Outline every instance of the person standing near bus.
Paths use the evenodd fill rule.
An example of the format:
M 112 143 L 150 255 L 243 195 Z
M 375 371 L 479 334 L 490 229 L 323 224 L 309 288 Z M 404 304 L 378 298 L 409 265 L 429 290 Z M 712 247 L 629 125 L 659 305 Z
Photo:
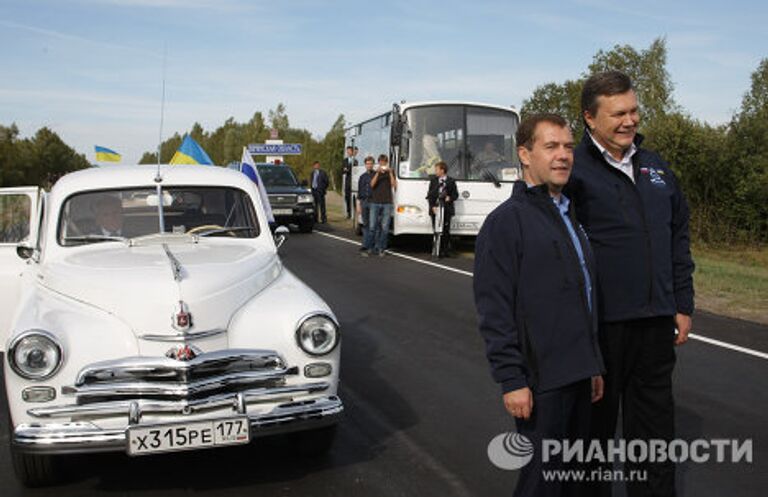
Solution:
M 356 213 L 362 220 L 361 225 L 363 242 L 360 250 L 362 256 L 368 256 L 371 248 L 368 244 L 370 243 L 369 235 L 370 227 L 369 221 L 370 213 L 370 200 L 372 192 L 371 186 L 371 182 L 374 175 L 373 171 L 374 159 L 372 156 L 367 156 L 364 161 L 365 172 L 359 177 L 358 182 Z
M 373 253 L 383 257 L 386 249 L 390 223 L 393 213 L 393 192 L 397 187 L 397 179 L 393 170 L 389 165 L 389 159 L 384 153 L 378 156 L 378 167 L 371 180 L 371 189 L 368 240 L 365 244 Z
M 566 121 L 555 114 L 537 114 L 523 119 L 516 133 L 517 148 L 526 182 L 516 182 L 512 196 L 492 212 L 485 221 L 477 238 L 474 278 L 474 294 L 480 332 L 486 344 L 486 353 L 494 380 L 500 385 L 506 410 L 514 417 L 518 433 L 533 445 L 533 458 L 521 469 L 514 496 L 561 497 L 577 495 L 579 483 L 546 479 L 543 471 L 567 469 L 562 459 L 544 460 L 542 449 L 544 440 L 583 440 L 588 436 L 590 424 L 590 405 L 602 396 L 602 360 L 597 341 L 596 294 L 594 290 L 595 267 L 589 242 L 583 230 L 576 220 L 569 200 L 562 192 L 571 172 L 574 142 Z
M 344 200 L 347 219 L 351 218 L 353 208 L 351 199 L 352 183 L 352 168 L 358 166 L 358 162 L 355 156 L 356 152 L 356 148 L 352 146 L 347 146 L 346 151 L 347 157 L 343 158 L 342 169 L 342 174 L 344 185 Z
M 638 101 L 629 77 L 617 70 L 592 75 L 584 84 L 581 97 L 582 113 L 587 129 L 575 152 L 575 167 L 566 191 L 574 200 L 577 217 L 584 226 L 594 247 L 598 270 L 600 328 L 599 340 L 606 363 L 605 396 L 594 408 L 592 437 L 606 444 L 614 439 L 620 409 L 622 413 L 622 430 L 624 440 L 669 441 L 674 439 L 674 410 L 672 374 L 676 359 L 675 346 L 685 343 L 691 328 L 691 316 L 694 310 L 693 263 L 690 250 L 689 210 L 677 179 L 667 163 L 656 153 L 641 147 L 642 137 L 637 132 L 640 119 Z M 627 482 L 627 495 L 675 496 L 675 465 L 671 460 L 636 463 L 629 460 L 624 471 L 646 471 L 647 479 Z M 611 482 L 595 482 L 590 496 L 611 496 Z
M 313 170 L 311 174 L 311 189 L 315 206 L 315 214 L 316 222 L 327 223 L 326 208 L 325 197 L 329 183 L 328 174 L 320 168 L 320 162 L 316 160 L 313 164 Z
M 444 257 L 449 255 L 450 243 L 450 227 L 451 219 L 455 213 L 454 203 L 458 196 L 458 192 L 456 181 L 447 175 L 447 164 L 441 161 L 435 164 L 435 170 L 436 174 L 430 181 L 426 198 L 429 206 L 433 229 L 435 229 L 435 222 L 438 211 L 442 206 L 443 210 L 443 219 L 442 233 L 439 250 L 440 257 Z

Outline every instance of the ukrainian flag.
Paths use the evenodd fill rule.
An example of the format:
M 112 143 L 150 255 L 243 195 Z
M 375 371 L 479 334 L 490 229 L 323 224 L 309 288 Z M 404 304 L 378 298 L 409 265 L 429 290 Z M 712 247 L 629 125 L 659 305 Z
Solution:
M 214 164 L 202 147 L 188 134 L 184 139 L 179 149 L 176 151 L 169 164 L 189 164 L 212 165 Z
M 95 146 L 96 161 L 111 162 L 121 162 L 121 154 L 107 148 L 99 146 Z

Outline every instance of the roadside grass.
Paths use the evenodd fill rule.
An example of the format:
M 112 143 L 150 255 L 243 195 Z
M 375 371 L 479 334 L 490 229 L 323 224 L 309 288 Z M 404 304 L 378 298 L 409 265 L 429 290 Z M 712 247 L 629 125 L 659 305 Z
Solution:
M 698 244 L 691 247 L 697 267 L 694 276 L 697 308 L 724 315 L 768 324 L 768 248 L 738 247 L 714 247 Z

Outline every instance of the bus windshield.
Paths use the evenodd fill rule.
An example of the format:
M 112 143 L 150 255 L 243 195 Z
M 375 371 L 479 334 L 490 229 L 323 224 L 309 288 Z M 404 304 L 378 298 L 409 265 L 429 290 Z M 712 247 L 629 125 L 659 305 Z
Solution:
M 514 112 L 482 107 L 459 105 L 413 107 L 405 111 L 406 135 L 409 145 L 403 148 L 399 170 L 400 178 L 426 178 L 434 173 L 434 165 L 443 160 L 448 166 L 448 174 L 456 180 L 469 181 L 513 181 L 519 178 L 519 163 L 516 152 L 514 137 L 518 124 L 518 118 Z

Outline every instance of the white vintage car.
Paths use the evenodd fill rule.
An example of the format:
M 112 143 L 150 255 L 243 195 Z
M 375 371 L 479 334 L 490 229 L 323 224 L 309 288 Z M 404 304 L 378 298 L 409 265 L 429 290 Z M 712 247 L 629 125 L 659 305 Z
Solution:
M 284 230 L 272 236 L 255 185 L 243 173 L 216 167 L 194 166 L 117 166 L 78 171 L 61 178 L 47 195 L 33 187 L 0 190 L 0 342 L 5 347 L 4 376 L 12 431 L 10 440 L 16 476 L 29 486 L 52 482 L 59 454 L 123 450 L 131 456 L 247 443 L 266 434 L 300 432 L 301 449 L 327 450 L 343 406 L 337 394 L 340 342 L 338 320 L 322 299 L 283 266 L 277 252 Z

